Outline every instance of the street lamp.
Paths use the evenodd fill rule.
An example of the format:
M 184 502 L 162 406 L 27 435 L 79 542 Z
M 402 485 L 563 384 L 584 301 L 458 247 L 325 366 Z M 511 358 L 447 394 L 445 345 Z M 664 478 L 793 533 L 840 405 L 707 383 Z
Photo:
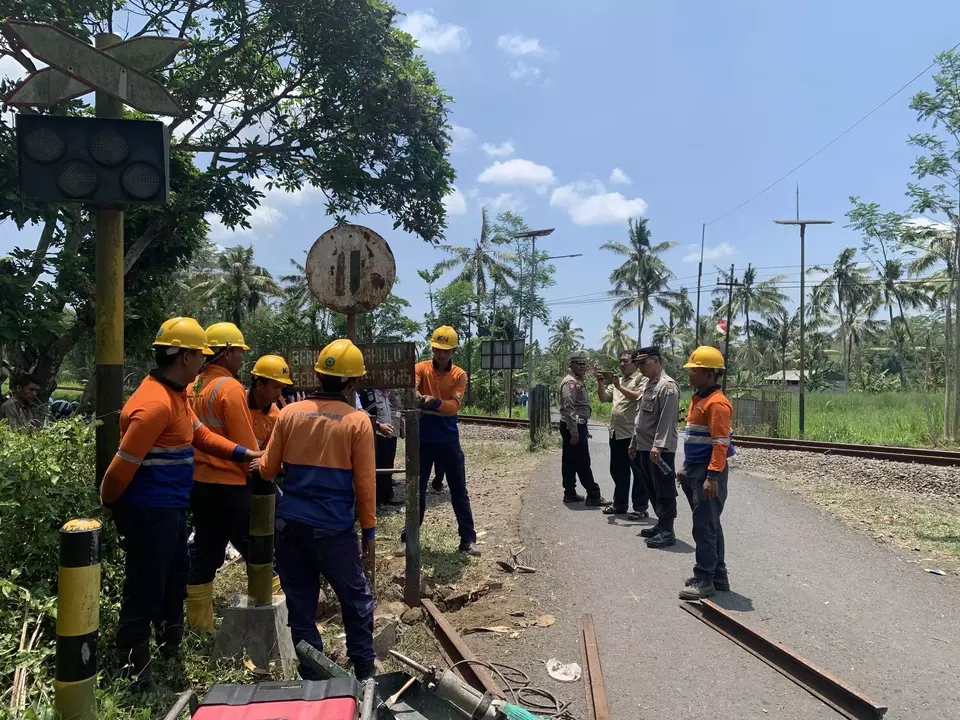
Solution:
M 786 225 L 800 225 L 800 265 L 801 269 L 800 278 L 800 365 L 799 388 L 799 436 L 803 437 L 805 429 L 805 308 L 805 229 L 807 225 L 824 225 L 833 224 L 833 221 L 821 220 L 775 220 L 775 224 Z
M 555 229 L 530 230 L 514 234 L 515 239 L 531 238 L 532 242 L 532 256 L 531 289 L 530 297 L 528 306 L 529 318 L 529 331 L 530 361 L 528 367 L 528 390 L 533 388 L 534 360 L 534 356 L 532 348 L 533 344 L 533 311 L 536 277 L 536 266 L 537 262 L 536 249 L 536 241 L 538 237 L 546 237 L 553 233 Z

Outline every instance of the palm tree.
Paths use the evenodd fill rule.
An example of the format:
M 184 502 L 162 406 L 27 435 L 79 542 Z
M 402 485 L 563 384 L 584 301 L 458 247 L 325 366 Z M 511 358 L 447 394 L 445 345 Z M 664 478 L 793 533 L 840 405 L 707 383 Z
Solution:
M 751 311 L 759 315 L 776 312 L 789 298 L 780 291 L 779 285 L 787 276 L 778 275 L 763 281 L 758 281 L 756 268 L 749 264 L 742 278 L 735 286 L 732 297 L 731 317 L 735 318 L 743 313 L 745 320 L 744 326 L 746 334 L 745 363 L 747 372 L 751 374 L 756 358 L 752 344 L 751 323 Z M 729 292 L 730 273 L 718 268 L 720 275 L 720 285 L 713 290 L 714 296 L 726 298 Z
M 843 250 L 830 268 L 816 266 L 809 271 L 827 273 L 826 277 L 814 288 L 812 296 L 812 310 L 814 316 L 827 314 L 835 308 L 839 319 L 839 332 L 843 353 L 843 364 L 845 380 L 849 383 L 852 348 L 850 317 L 853 308 L 864 306 L 866 298 L 874 289 L 870 287 L 868 270 L 855 261 L 856 248 L 848 248 Z
M 659 304 L 668 312 L 667 322 L 662 324 L 659 333 L 655 332 L 652 341 L 654 345 L 663 346 L 669 344 L 671 360 L 676 361 L 676 350 L 675 345 L 677 340 L 682 338 L 695 318 L 695 310 L 690 300 L 687 288 L 683 288 L 671 294 Z
M 322 337 L 326 337 L 327 333 L 329 314 L 325 307 L 314 297 L 308 286 L 304 266 L 291 258 L 289 263 L 294 269 L 294 273 L 280 276 L 280 281 L 286 284 L 283 290 L 286 300 L 294 305 L 302 316 L 308 320 L 311 330 L 311 344 L 320 346 Z
M 548 348 L 557 357 L 560 367 L 564 366 L 564 359 L 570 355 L 577 348 L 582 346 L 584 340 L 581 327 L 574 327 L 574 320 L 568 316 L 562 316 L 556 320 L 550 331 Z
M 419 269 L 416 274 L 428 284 L 428 296 L 430 304 L 430 313 L 431 317 L 435 317 L 434 306 L 434 298 L 432 289 L 432 285 L 440 276 L 442 272 L 435 269 L 432 271 L 425 269 Z
M 629 330 L 633 327 L 633 323 L 624 321 L 621 315 L 615 314 L 606 329 L 606 333 L 601 339 L 603 352 L 620 355 L 634 346 L 634 341 L 628 334 Z
M 799 335 L 799 324 L 800 316 L 798 310 L 791 315 L 785 307 L 779 305 L 773 309 L 763 314 L 764 323 L 755 323 L 754 333 L 763 340 L 768 342 L 768 353 L 773 364 L 780 368 L 782 375 L 782 385 L 785 390 L 787 386 L 786 372 L 788 364 L 793 360 L 794 356 L 791 340 Z
M 205 300 L 213 300 L 224 310 L 235 324 L 240 325 L 247 314 L 257 308 L 271 295 L 280 295 L 283 291 L 266 269 L 253 263 L 254 255 L 252 246 L 246 247 L 238 245 L 227 249 L 217 256 L 214 267 L 200 278 L 197 286 Z
M 673 276 L 658 255 L 675 246 L 676 242 L 665 242 L 653 245 L 647 219 L 643 218 L 629 221 L 629 244 L 625 245 L 616 241 L 608 241 L 601 247 L 625 258 L 625 262 L 610 274 L 610 282 L 615 286 L 609 293 L 621 296 L 614 306 L 614 311 L 619 314 L 630 308 L 637 308 L 638 342 L 642 341 L 642 335 L 645 319 L 652 315 L 652 299 L 667 288 L 669 281 Z

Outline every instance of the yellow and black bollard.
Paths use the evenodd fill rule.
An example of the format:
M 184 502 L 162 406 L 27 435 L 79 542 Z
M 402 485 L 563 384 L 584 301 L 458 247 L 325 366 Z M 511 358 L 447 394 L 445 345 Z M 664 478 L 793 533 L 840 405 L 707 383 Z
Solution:
M 250 539 L 247 569 L 248 579 L 248 593 L 251 604 L 257 607 L 271 605 L 274 592 L 273 566 L 275 515 L 275 487 L 273 483 L 265 481 L 256 472 L 253 477 L 250 519 Z
M 100 559 L 101 523 L 93 519 L 76 519 L 66 523 L 60 530 L 57 633 L 55 683 L 55 702 L 60 718 L 73 720 L 91 720 L 96 717 L 95 699 L 101 570 Z

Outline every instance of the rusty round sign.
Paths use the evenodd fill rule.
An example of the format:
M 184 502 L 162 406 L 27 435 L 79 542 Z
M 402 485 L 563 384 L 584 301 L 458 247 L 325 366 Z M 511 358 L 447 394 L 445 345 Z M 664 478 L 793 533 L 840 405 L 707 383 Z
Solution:
M 375 308 L 389 296 L 396 278 L 396 266 L 393 254 L 384 238 L 374 231 L 364 226 L 345 224 L 335 227 L 322 234 L 314 243 L 308 254 L 306 265 L 306 275 L 309 288 L 318 301 L 327 308 L 339 312 L 350 314 Z

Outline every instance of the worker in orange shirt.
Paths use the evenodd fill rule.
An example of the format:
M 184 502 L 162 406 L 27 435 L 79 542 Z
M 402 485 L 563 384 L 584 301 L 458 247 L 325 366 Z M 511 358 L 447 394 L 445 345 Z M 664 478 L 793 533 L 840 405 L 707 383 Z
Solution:
M 116 642 L 126 676 L 136 678 L 135 688 L 142 692 L 158 692 L 150 666 L 150 631 L 153 624 L 162 655 L 170 657 L 178 655 L 183 635 L 183 600 L 187 583 L 188 564 L 186 511 L 193 485 L 194 449 L 235 463 L 261 456 L 261 451 L 226 440 L 201 425 L 187 401 L 185 389 L 200 369 L 207 338 L 203 328 L 192 318 L 177 317 L 164 322 L 153 344 L 156 366 L 124 405 L 120 419 L 121 438 L 119 448 L 104 476 L 101 488 L 101 500 L 111 512 L 125 548 L 125 575 Z
M 265 448 L 279 416 L 280 409 L 275 405 L 280 399 L 285 386 L 292 385 L 289 367 L 283 357 L 276 355 L 266 355 L 259 358 L 251 371 L 251 379 L 247 397 L 251 424 L 260 449 Z
M 472 556 L 481 555 L 476 545 L 476 533 L 466 484 L 464 455 L 459 441 L 458 418 L 466 385 L 466 375 L 461 368 L 453 364 L 452 359 L 459 342 L 457 332 L 451 326 L 441 326 L 434 331 L 430 341 L 433 358 L 416 364 L 415 368 L 418 403 L 422 411 L 420 430 L 420 521 L 422 525 L 426 507 L 426 493 L 432 467 L 436 464 L 444 471 L 450 491 L 451 502 L 457 520 L 460 539 L 459 550 Z M 404 556 L 406 535 L 404 530 L 397 556 Z
M 367 413 L 354 407 L 356 381 L 366 373 L 362 353 L 349 339 L 339 339 L 324 347 L 315 366 L 321 391 L 283 408 L 258 468 L 263 480 L 272 481 L 283 467 L 286 472 L 282 496 L 276 510 L 275 562 L 285 595 L 293 644 L 304 640 L 322 652 L 322 639 L 315 623 L 322 575 L 330 585 L 340 602 L 348 654 L 358 680 L 374 675 L 376 657 L 373 646 L 373 598 L 361 565 L 361 557 L 372 568 L 375 564 L 376 506 L 376 480 L 374 431 Z M 320 679 L 311 668 L 301 663 L 300 674 L 304 680 Z M 359 518 L 362 542 L 359 546 L 354 523 Z
M 190 548 L 190 570 L 187 601 L 187 623 L 201 632 L 213 632 L 213 609 L 212 604 L 213 582 L 217 571 L 224 561 L 228 542 L 232 544 L 246 560 L 248 555 L 251 496 L 246 467 L 199 452 L 196 457 L 194 476 L 195 482 L 191 496 L 191 509 L 195 533 Z M 207 327 L 207 362 L 187 394 L 192 406 L 201 423 L 214 433 L 243 446 L 256 448 L 258 444 L 249 413 L 247 392 L 236 377 L 243 364 L 244 352 L 249 349 L 239 329 L 233 323 L 223 322 Z
M 695 391 L 688 413 L 684 446 L 684 464 L 677 478 L 691 506 L 693 517 L 693 535 L 696 545 L 696 561 L 693 577 L 689 578 L 679 596 L 682 600 L 699 600 L 713 596 L 717 590 L 728 591 L 730 587 L 725 560 L 724 537 L 720 519 L 727 496 L 729 470 L 726 458 L 734 453 L 731 441 L 732 405 L 721 390 L 720 380 L 725 369 L 724 357 L 717 348 L 702 346 L 694 350 L 684 367 L 688 369 L 690 382 Z

